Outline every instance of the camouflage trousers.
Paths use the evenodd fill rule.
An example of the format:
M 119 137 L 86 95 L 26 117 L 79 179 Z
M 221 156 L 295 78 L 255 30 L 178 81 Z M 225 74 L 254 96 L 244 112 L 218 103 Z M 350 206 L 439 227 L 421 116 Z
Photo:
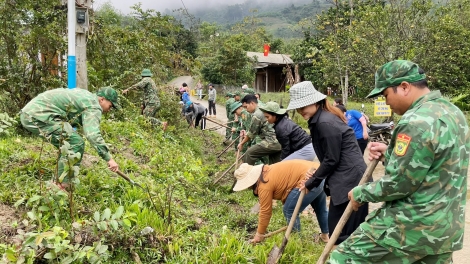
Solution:
M 159 125 L 162 123 L 159 119 L 155 118 L 155 116 L 158 111 L 160 107 L 160 101 L 152 101 L 150 102 L 144 103 L 143 108 L 142 114 L 149 119 L 150 122 L 154 125 Z
M 366 235 L 361 227 L 358 227 L 349 238 L 342 243 L 331 253 L 330 258 L 326 263 L 333 264 L 362 264 L 371 263 L 394 264 L 408 264 L 412 263 L 429 264 L 439 264 L 452 263 L 452 252 L 436 255 L 425 255 L 414 252 L 404 251 L 397 248 L 380 246 L 381 239 L 374 241 Z
M 264 164 L 273 164 L 279 161 L 281 152 L 280 144 L 278 143 L 279 146 L 276 145 L 268 147 L 265 147 L 259 144 L 252 144 L 246 152 L 244 157 L 243 162 L 251 165 Z
M 60 146 L 61 139 L 68 142 L 71 148 L 74 153 L 80 153 L 80 161 L 74 165 L 80 166 L 83 155 L 85 147 L 85 143 L 82 137 L 75 131 L 70 135 L 65 136 L 62 129 L 63 121 L 59 120 L 46 122 L 40 121 L 29 115 L 25 113 L 21 113 L 20 117 L 21 123 L 24 128 L 29 131 L 35 135 L 38 135 L 55 146 L 57 148 L 61 147 Z M 59 158 L 62 159 L 64 163 L 58 163 L 58 176 L 62 175 L 64 171 L 63 164 L 67 161 L 66 157 L 62 156 Z M 66 176 L 62 182 L 69 182 L 70 180 Z
M 226 128 L 225 138 L 226 140 L 232 138 L 232 134 L 231 127 L 227 127 L 229 128 Z

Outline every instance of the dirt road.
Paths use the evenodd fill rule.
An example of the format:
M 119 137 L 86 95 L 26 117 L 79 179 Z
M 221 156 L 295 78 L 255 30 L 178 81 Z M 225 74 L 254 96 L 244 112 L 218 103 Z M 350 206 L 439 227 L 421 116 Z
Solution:
M 467 195 L 467 199 L 465 221 L 465 225 L 464 246 L 462 250 L 458 251 L 453 254 L 453 260 L 454 264 L 463 264 L 470 263 L 470 191 Z M 169 83 L 175 87 L 180 87 L 183 82 L 186 82 L 190 88 L 194 88 L 195 84 L 194 79 L 190 76 L 180 76 Z M 216 120 L 225 123 L 227 122 L 225 106 L 216 105 L 217 115 Z M 380 162 L 376 168 L 373 174 L 373 179 L 377 180 L 384 175 L 384 167 Z M 208 108 L 208 104 L 207 100 L 199 100 L 195 97 L 191 97 L 191 101 L 203 103 Z M 381 203 L 370 203 L 369 207 L 371 211 L 381 206 Z M 207 128 L 218 126 L 213 123 L 207 121 Z M 220 129 L 216 131 L 218 131 L 221 135 L 225 135 L 225 129 Z M 470 189 L 470 179 L 467 183 L 467 189 Z M 368 157 L 367 149 L 364 157 Z M 366 159 L 365 159 L 367 164 L 370 162 Z M 469 170 L 469 176 L 470 174 L 470 168 Z
M 180 88 L 183 82 L 187 84 L 191 89 L 193 89 L 195 85 L 195 80 L 190 76 L 181 76 L 172 80 L 169 84 L 170 85 Z M 218 104 L 216 104 L 216 118 L 211 118 L 215 121 L 219 123 L 223 123 L 224 124 L 228 122 L 226 115 L 226 111 L 225 106 L 222 106 Z M 204 99 L 200 100 L 196 97 L 195 96 L 191 96 L 191 101 L 197 103 L 199 103 L 203 105 L 207 108 L 208 108 L 208 101 Z M 206 128 L 210 128 L 221 127 L 215 123 L 211 122 L 210 119 L 206 122 Z M 225 136 L 225 128 L 221 128 L 216 130 L 221 135 Z M 225 96 L 220 94 L 219 94 L 216 96 Z

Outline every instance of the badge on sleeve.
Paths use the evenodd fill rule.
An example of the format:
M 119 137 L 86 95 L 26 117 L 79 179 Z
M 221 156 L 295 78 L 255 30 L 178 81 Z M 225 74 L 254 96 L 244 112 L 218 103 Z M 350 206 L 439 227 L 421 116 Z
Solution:
M 412 138 L 405 134 L 398 134 L 395 145 L 395 147 L 394 151 L 397 156 L 401 156 L 405 155 L 411 140 L 411 139 Z

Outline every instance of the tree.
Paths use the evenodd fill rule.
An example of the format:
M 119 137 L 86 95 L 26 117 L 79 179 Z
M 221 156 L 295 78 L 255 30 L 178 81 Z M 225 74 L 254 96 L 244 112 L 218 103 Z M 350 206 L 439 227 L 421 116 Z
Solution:
M 370 0 L 370 1 L 339 2 L 333 7 L 319 15 L 317 21 L 303 21 L 299 24 L 304 30 L 305 36 L 301 47 L 297 47 L 298 54 L 295 60 L 304 61 L 301 57 L 313 56 L 312 64 L 304 64 L 302 71 L 318 85 L 328 86 L 332 84 L 347 87 L 344 76 L 348 76 L 349 86 L 358 87 L 358 97 L 365 97 L 374 85 L 374 74 L 377 68 L 386 62 L 396 59 L 407 59 L 418 63 L 427 73 L 430 84 L 448 94 L 457 94 L 469 90 L 470 62 L 466 59 L 470 54 L 470 44 L 466 40 L 470 36 L 469 23 L 468 19 L 463 19 L 470 15 L 469 0 L 455 0 L 446 5 L 439 5 L 429 0 L 394 0 L 387 2 Z M 321 77 L 317 74 L 310 77 L 309 72 L 322 73 Z M 350 11 L 354 6 L 354 14 Z
M 192 67 L 194 61 L 193 57 L 197 48 L 194 39 L 194 35 L 183 27 L 180 23 L 170 16 L 164 16 L 153 10 L 143 10 L 139 4 L 132 7 L 133 11 L 130 16 L 124 16 L 118 13 L 111 7 L 106 5 L 95 13 L 94 31 L 89 41 L 88 52 L 90 79 L 90 84 L 96 88 L 104 85 L 127 86 L 133 83 L 138 79 L 143 68 L 150 68 L 157 82 L 166 82 L 176 72 L 185 72 Z
M 58 56 L 66 54 L 66 12 L 58 1 L 49 1 L 39 4 L 35 1 L 26 0 L 22 1 L 4 1 L 0 6 L 0 23 L 2 30 L 0 30 L 0 78 L 4 80 L 0 82 L 0 111 L 6 111 L 10 113 L 15 113 L 39 93 L 51 88 L 65 86 L 65 79 L 58 74 L 64 73 L 63 68 L 58 62 Z

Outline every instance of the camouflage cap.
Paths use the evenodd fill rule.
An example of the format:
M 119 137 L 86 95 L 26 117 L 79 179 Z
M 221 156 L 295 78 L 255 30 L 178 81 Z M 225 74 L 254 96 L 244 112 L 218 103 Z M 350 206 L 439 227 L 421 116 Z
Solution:
M 230 113 L 234 113 L 235 111 L 236 110 L 243 105 L 242 104 L 242 103 L 237 101 L 237 102 L 232 103 L 230 106 Z
M 231 97 L 230 98 L 235 96 L 231 93 L 229 92 L 228 92 L 224 95 L 227 97 Z
M 141 74 L 142 77 L 152 77 L 153 75 L 150 70 L 151 69 L 143 69 L 142 73 Z
M 376 71 L 375 76 L 375 88 L 371 91 L 367 97 L 368 98 L 374 97 L 380 95 L 383 91 L 389 87 L 393 87 L 399 85 L 404 81 L 411 83 L 426 79 L 426 74 L 419 74 L 419 66 L 415 63 L 405 60 L 394 60 L 383 65 Z
M 234 96 L 241 96 L 241 92 L 240 91 L 236 91 L 234 94 Z
M 103 97 L 112 103 L 114 108 L 119 109 L 117 110 L 121 109 L 121 107 L 119 103 L 119 100 L 117 92 L 112 88 L 110 87 L 103 87 L 99 89 L 96 94 L 98 96 Z
M 251 88 L 247 88 L 243 90 L 245 91 L 244 92 L 248 94 L 255 94 L 255 90 Z
M 281 115 L 285 114 L 287 110 L 285 109 L 280 108 L 279 104 L 275 102 L 268 102 L 263 105 L 259 106 L 259 109 L 264 112 L 272 113 L 276 114 Z

